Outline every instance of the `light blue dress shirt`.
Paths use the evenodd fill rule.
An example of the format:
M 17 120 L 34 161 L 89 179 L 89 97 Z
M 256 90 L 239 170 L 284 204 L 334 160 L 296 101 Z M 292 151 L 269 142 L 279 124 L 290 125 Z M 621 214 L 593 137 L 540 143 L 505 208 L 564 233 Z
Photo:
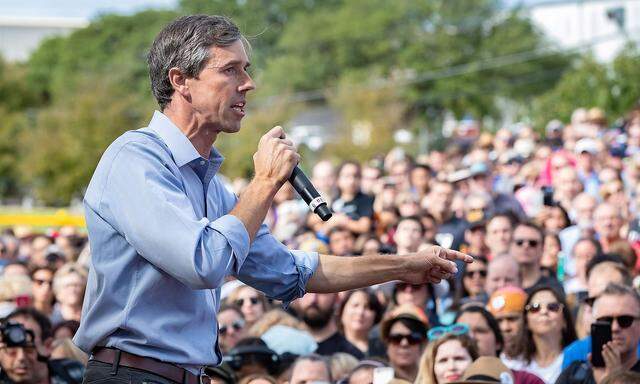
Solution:
M 217 313 L 220 301 L 220 287 L 227 275 L 232 275 L 272 297 L 286 303 L 305 294 L 306 283 L 317 267 L 318 254 L 289 250 L 272 236 L 263 223 L 252 244 L 242 222 L 230 213 L 238 198 L 227 190 L 216 174 L 224 158 L 213 148 L 208 159 L 202 158 L 185 135 L 162 113 L 156 111 L 148 127 L 127 132 L 113 142 L 102 156 L 85 195 L 84 204 L 92 256 L 80 327 L 74 338 L 75 344 L 88 353 L 96 346 L 114 347 L 131 353 L 181 365 L 195 373 L 204 365 L 218 365 L 222 358 L 217 342 Z

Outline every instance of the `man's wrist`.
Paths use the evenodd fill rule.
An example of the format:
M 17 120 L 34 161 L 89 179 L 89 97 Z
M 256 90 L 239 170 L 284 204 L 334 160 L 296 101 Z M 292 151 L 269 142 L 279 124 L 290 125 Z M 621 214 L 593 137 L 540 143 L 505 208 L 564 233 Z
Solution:
M 263 177 L 256 175 L 253 179 L 251 183 L 261 192 L 271 196 L 275 195 L 282 185 L 278 181 L 271 178 Z

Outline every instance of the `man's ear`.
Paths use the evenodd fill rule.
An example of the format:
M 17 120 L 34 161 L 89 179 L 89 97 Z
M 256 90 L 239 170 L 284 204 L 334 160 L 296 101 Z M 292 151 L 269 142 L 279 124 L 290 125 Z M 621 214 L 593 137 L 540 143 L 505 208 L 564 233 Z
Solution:
M 190 93 L 189 88 L 187 84 L 187 78 L 180 69 L 176 67 L 172 67 L 168 73 L 168 77 L 171 84 L 175 92 L 179 94 L 186 99 L 190 99 Z

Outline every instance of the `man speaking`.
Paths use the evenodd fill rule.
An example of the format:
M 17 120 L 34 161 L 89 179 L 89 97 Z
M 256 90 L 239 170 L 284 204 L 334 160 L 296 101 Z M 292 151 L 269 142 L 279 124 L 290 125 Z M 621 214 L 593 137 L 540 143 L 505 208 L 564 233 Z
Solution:
M 247 71 L 250 64 L 245 48 L 247 42 L 230 19 L 218 16 L 197 15 L 178 18 L 158 34 L 149 52 L 148 61 L 152 91 L 160 106 L 147 127 L 123 134 L 110 145 L 99 162 L 86 193 L 84 203 L 92 256 L 81 324 L 73 342 L 92 356 L 85 374 L 85 382 L 130 380 L 169 383 L 200 383 L 203 367 L 220 364 L 222 357 L 218 347 L 216 314 L 220 300 L 220 287 L 227 275 L 232 275 L 272 297 L 287 303 L 309 292 L 336 292 L 393 280 L 402 280 L 412 283 L 437 282 L 457 272 L 453 260 L 472 261 L 471 257 L 435 246 L 419 253 L 397 256 L 367 256 L 347 258 L 290 250 L 274 239 L 262 223 L 276 193 L 289 177 L 300 158 L 291 142 L 280 127 L 273 128 L 261 138 L 254 156 L 255 177 L 239 198 L 226 190 L 217 175 L 223 158 L 212 146 L 219 134 L 238 132 L 245 112 L 246 96 L 255 86 Z

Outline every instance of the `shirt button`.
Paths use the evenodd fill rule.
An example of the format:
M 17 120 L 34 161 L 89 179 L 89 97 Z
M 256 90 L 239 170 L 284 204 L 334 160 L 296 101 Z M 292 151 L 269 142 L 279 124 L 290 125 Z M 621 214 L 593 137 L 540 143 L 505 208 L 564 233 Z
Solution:
M 204 166 L 205 165 L 205 161 L 203 160 L 201 160 L 200 163 L 200 165 Z

